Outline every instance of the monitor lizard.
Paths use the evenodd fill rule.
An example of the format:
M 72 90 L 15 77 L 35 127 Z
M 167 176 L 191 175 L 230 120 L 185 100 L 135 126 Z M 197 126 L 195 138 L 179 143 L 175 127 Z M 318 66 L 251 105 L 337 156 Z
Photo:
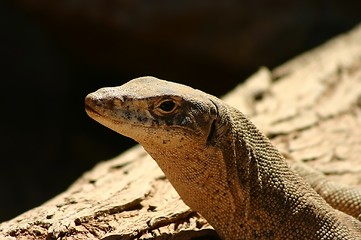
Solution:
M 357 219 L 360 209 L 352 216 L 332 207 L 297 173 L 289 165 L 281 153 L 275 148 L 267 137 L 259 131 L 253 123 L 238 110 L 228 105 L 218 98 L 187 86 L 150 77 L 142 77 L 130 81 L 122 86 L 103 88 L 86 96 L 86 111 L 89 116 L 105 126 L 140 143 L 157 163 L 185 203 L 192 209 L 198 212 L 211 224 L 222 239 L 342 239 L 346 240 L 361 239 L 361 222 Z M 357 209 L 361 203 L 355 203 Z M 351 202 L 355 199 L 351 196 Z

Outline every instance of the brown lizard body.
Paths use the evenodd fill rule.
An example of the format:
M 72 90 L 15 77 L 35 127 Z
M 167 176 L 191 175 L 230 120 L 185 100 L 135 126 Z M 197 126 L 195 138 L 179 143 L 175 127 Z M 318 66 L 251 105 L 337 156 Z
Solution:
M 213 96 L 186 86 L 149 77 L 143 77 L 131 81 L 119 87 L 104 88 L 86 96 L 87 114 L 104 125 L 121 134 L 132 138 L 141 144 L 149 154 L 153 157 L 186 204 L 203 215 L 223 239 L 361 239 L 361 222 L 351 216 L 333 208 L 301 177 L 290 169 L 284 158 L 265 136 L 240 112 Z M 361 205 L 357 202 L 356 208 Z

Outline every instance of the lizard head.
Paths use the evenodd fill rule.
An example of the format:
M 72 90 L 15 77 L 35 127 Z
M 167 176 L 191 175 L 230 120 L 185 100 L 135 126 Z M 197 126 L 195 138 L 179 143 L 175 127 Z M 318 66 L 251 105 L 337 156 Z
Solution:
M 206 144 L 212 131 L 212 124 L 217 116 L 217 110 L 216 106 L 210 99 L 209 95 L 200 91 L 187 86 L 162 80 L 152 77 L 142 77 L 130 81 L 122 86 L 102 88 L 93 93 L 87 95 L 85 101 L 87 114 L 92 118 L 107 127 L 140 143 L 145 147 L 150 145 L 164 149 L 166 144 L 170 148 L 177 148 L 185 138 L 188 144 L 192 142 L 199 144 L 202 143 Z
M 119 87 L 102 88 L 88 95 L 85 100 L 87 113 L 90 117 L 109 128 L 140 143 L 148 153 L 152 156 L 184 201 L 194 210 L 198 211 L 208 219 L 215 220 L 210 222 L 217 225 L 219 221 L 218 215 L 223 215 L 210 209 L 217 209 L 225 215 L 235 211 L 235 203 L 224 204 L 224 208 L 220 209 L 218 203 L 232 196 L 228 186 L 233 181 L 228 181 L 228 175 L 227 166 L 234 163 L 223 161 L 223 151 L 232 154 L 232 140 L 224 123 L 226 119 L 222 113 L 225 109 L 218 99 L 203 92 L 184 85 L 165 81 L 150 77 L 141 77 L 133 80 Z M 213 193 L 211 199 L 206 193 Z M 228 219 L 224 224 L 228 225 Z

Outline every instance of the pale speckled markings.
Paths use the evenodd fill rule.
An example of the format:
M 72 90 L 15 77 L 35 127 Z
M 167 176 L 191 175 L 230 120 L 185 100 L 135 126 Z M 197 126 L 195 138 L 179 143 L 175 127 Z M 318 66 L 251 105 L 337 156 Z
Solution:
M 261 132 L 240 112 L 215 97 L 183 85 L 165 81 L 150 77 L 143 77 L 131 81 L 119 87 L 104 88 L 86 96 L 87 113 L 90 117 L 119 133 L 138 141 L 156 161 L 174 187 L 187 205 L 204 216 L 223 239 L 341 239 L 348 240 L 361 238 L 361 223 L 353 217 L 333 208 L 298 175 L 289 168 L 281 154 Z

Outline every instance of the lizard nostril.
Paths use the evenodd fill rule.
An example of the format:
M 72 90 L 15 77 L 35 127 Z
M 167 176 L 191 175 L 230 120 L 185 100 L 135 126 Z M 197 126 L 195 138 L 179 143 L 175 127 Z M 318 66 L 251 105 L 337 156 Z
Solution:
M 85 98 L 85 105 L 90 107 L 90 106 L 94 105 L 96 97 L 95 99 L 95 97 L 93 93 L 88 94 Z
M 113 106 L 117 107 L 121 107 L 123 103 L 123 101 L 122 100 L 118 98 L 114 98 L 113 101 Z

